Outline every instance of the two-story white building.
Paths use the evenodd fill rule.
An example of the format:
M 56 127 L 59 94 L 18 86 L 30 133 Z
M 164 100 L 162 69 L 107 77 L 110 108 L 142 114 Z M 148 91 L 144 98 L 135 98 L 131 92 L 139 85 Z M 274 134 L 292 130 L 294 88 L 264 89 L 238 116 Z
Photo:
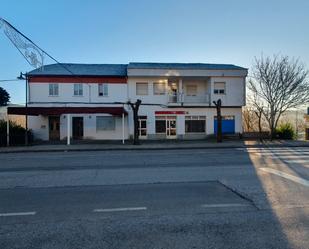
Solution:
M 242 108 L 245 104 L 247 69 L 233 65 L 221 64 L 177 63 L 130 63 L 126 64 L 57 64 L 47 65 L 43 68 L 31 71 L 28 75 L 28 108 L 9 108 L 9 114 L 28 114 L 28 126 L 32 131 L 36 139 L 47 140 L 61 140 L 67 138 L 68 134 L 74 139 L 124 140 L 133 136 L 133 116 L 132 111 L 126 103 L 129 101 L 134 102 L 139 98 L 142 102 L 139 112 L 139 134 L 141 139 L 200 139 L 216 133 L 216 109 L 212 101 L 222 99 L 223 133 L 242 133 Z

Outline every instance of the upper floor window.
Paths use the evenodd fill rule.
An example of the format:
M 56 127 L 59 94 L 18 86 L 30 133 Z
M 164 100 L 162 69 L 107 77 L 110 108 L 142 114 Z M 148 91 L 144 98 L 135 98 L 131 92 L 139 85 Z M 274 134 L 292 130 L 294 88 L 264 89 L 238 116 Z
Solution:
M 59 94 L 59 87 L 58 83 L 52 83 L 50 84 L 49 85 L 49 96 L 58 96 Z
M 160 83 L 160 82 L 158 83 L 153 83 L 153 91 L 154 95 L 165 95 L 166 89 L 166 84 L 164 83 Z
M 98 84 L 98 95 L 101 96 L 106 96 L 104 97 L 108 96 L 108 84 L 104 83 L 100 84 Z
M 226 93 L 225 89 L 226 87 L 226 83 L 224 82 L 215 82 L 214 85 L 214 94 L 224 94 Z
M 197 85 L 187 85 L 186 88 L 186 95 L 189 96 L 197 96 Z
M 148 83 L 136 83 L 136 95 L 148 95 Z
M 83 84 L 81 83 L 76 83 L 78 84 L 74 84 L 74 96 L 83 96 Z

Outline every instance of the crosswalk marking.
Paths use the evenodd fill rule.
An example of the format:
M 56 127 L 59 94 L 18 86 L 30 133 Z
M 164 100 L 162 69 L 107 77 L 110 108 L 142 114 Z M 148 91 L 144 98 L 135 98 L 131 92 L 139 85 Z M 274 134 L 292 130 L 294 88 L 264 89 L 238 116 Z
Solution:
M 259 168 L 260 170 L 283 177 L 284 178 L 292 181 L 298 183 L 307 187 L 309 187 L 309 181 L 299 177 L 289 174 L 283 172 L 275 169 L 269 168 Z
M 246 150 L 247 152 L 257 156 L 271 158 L 269 159 L 281 160 L 287 163 L 290 163 L 301 164 L 305 167 L 309 167 L 309 148 L 307 147 L 297 147 L 295 148 L 247 148 Z

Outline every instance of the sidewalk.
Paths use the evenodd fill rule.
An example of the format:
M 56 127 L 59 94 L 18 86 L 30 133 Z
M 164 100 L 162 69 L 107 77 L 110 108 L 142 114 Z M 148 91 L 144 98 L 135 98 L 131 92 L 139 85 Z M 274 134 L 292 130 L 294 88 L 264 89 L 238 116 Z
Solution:
M 202 140 L 192 141 L 183 141 L 176 140 L 172 141 L 141 141 L 141 145 L 133 145 L 131 141 L 127 141 L 124 145 L 119 142 L 112 142 L 90 143 L 74 144 L 70 145 L 60 144 L 46 144 L 25 146 L 7 147 L 0 147 L 0 153 L 10 153 L 33 152 L 50 152 L 73 151 L 97 151 L 120 150 L 161 150 L 184 149 L 209 149 L 232 148 L 248 148 L 271 147 L 309 147 L 309 141 L 295 141 L 281 140 L 269 141 L 267 140 L 262 142 L 258 140 L 251 141 L 235 140 L 226 140 L 221 143 L 217 143 L 213 140 L 209 141 Z

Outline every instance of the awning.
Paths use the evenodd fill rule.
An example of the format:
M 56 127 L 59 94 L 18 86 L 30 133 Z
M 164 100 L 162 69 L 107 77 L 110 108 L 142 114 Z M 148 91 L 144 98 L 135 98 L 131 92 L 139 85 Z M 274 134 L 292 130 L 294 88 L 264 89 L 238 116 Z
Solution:
M 46 116 L 51 115 L 72 114 L 84 114 L 103 113 L 110 114 L 116 116 L 120 116 L 123 114 L 127 115 L 127 111 L 122 107 L 26 107 L 8 107 L 7 112 L 9 113 L 7 114 L 22 115 L 26 115 L 33 116 L 44 115 Z

